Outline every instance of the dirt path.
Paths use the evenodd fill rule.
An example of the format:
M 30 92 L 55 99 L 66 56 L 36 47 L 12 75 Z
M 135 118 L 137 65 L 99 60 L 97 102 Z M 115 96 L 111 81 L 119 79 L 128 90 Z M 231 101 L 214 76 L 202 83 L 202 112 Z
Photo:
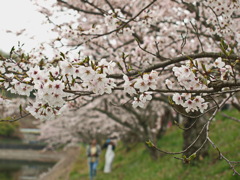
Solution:
M 73 148 L 69 148 L 58 162 L 50 171 L 44 174 L 42 174 L 41 178 L 40 176 L 40 180 L 69 180 L 69 175 L 71 168 L 72 170 L 72 165 L 76 162 L 77 158 L 79 155 L 79 148 L 77 147 L 71 147 Z

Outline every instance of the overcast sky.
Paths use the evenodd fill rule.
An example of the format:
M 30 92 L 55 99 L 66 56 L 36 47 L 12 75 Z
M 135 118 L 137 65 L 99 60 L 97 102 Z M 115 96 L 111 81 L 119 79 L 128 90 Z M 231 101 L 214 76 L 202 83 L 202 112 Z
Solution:
M 7 52 L 11 51 L 12 46 L 16 46 L 18 43 L 18 41 L 25 44 L 23 49 L 29 50 L 36 45 L 41 42 L 47 41 L 53 34 L 47 32 L 50 26 L 42 23 L 44 21 L 45 17 L 37 11 L 35 7 L 30 0 L 1 0 L 0 7 L 0 50 Z M 17 36 L 16 37 L 15 32 L 22 33 L 21 35 Z

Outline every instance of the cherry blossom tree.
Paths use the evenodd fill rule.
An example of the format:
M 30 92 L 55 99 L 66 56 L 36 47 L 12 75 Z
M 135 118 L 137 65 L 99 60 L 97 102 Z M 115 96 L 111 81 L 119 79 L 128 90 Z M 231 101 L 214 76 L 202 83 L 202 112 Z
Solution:
M 99 140 L 105 139 L 110 136 L 114 135 L 115 136 L 121 136 L 121 132 L 122 133 L 128 132 L 122 126 L 115 122 L 110 120 L 108 117 L 101 114 L 93 110 L 93 107 L 97 106 L 100 103 L 101 99 L 97 99 L 93 102 L 87 104 L 79 109 L 79 108 L 72 104 L 68 104 L 68 108 L 65 110 L 64 115 L 60 116 L 57 118 L 40 124 L 41 134 L 41 139 L 46 141 L 51 147 L 56 147 L 64 145 L 73 144 L 80 142 L 87 143 L 91 142 L 92 138 L 95 138 Z M 111 133 L 115 132 L 115 134 Z
M 240 7 L 240 0 L 204 0 L 198 1 L 170 0 L 166 1 L 148 0 L 144 1 L 136 0 L 123 2 L 118 0 L 82 0 L 78 1 L 68 0 L 57 0 L 50 9 L 44 6 L 44 2 L 38 1 L 41 11 L 47 15 L 47 21 L 52 24 L 53 29 L 59 36 L 51 41 L 50 45 L 56 55 L 48 58 L 44 53 L 44 49 L 49 46 L 43 45 L 28 54 L 24 53 L 20 49 L 16 51 L 12 49 L 10 59 L 1 58 L 0 65 L 0 85 L 12 93 L 28 96 L 33 93 L 36 98 L 26 109 L 29 113 L 43 121 L 49 121 L 64 112 L 69 102 L 74 102 L 77 98 L 79 107 L 89 102 L 88 97 L 96 98 L 119 92 L 122 105 L 127 104 L 128 110 L 130 104 L 136 109 L 148 107 L 150 101 L 157 98 L 162 99 L 167 95 L 169 99 L 169 104 L 179 113 L 189 119 L 195 119 L 192 124 L 187 123 L 184 129 L 193 128 L 206 114 L 210 114 L 208 119 L 204 122 L 196 138 L 182 152 L 167 152 L 156 147 L 152 141 L 146 142 L 150 147 L 164 153 L 173 154 L 185 154 L 201 137 L 205 137 L 200 146 L 188 155 L 181 158 L 184 162 L 188 162 L 199 153 L 206 143 L 211 144 L 219 153 L 220 158 L 225 159 L 234 172 L 240 175 L 235 168 L 237 162 L 228 160 L 209 136 L 209 127 L 216 114 L 228 101 L 232 101 L 238 96 L 240 83 L 239 79 L 240 41 L 239 11 Z M 67 15 L 72 14 L 71 22 L 61 22 L 61 14 Z
M 7 99 L 3 98 L 5 97 L 0 96 L 0 112 L 1 114 L 0 118 L 0 122 L 11 122 L 18 121 L 18 120 L 23 118 L 29 115 L 30 114 L 23 109 L 26 107 L 26 100 L 22 98 L 15 98 L 11 100 Z
M 122 106 L 117 105 L 120 96 L 116 101 L 116 96 L 107 96 L 102 96 L 93 100 L 93 101 L 80 108 L 75 106 L 74 104 L 58 118 L 41 124 L 41 139 L 48 142 L 49 146 L 56 147 L 63 145 L 79 142 L 89 143 L 92 138 L 99 139 L 99 142 L 110 137 L 114 137 L 122 140 L 122 141 L 127 147 L 138 142 L 143 142 L 149 139 L 153 140 L 154 143 L 163 135 L 167 128 L 168 124 L 173 118 L 173 112 L 169 112 L 170 109 L 166 105 L 159 101 L 149 103 L 144 111 L 140 110 L 140 111 L 126 104 Z M 147 148 L 154 159 L 157 159 L 159 153 L 153 149 Z M 155 111 L 158 106 L 162 106 L 161 110 Z M 119 94 L 115 95 L 119 97 Z

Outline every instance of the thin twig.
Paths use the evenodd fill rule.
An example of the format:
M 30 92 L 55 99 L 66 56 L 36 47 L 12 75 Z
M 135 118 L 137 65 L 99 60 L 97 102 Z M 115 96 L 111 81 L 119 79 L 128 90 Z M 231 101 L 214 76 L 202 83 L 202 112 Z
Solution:
M 26 117 L 31 114 L 29 112 L 28 114 L 22 115 L 19 117 L 15 119 L 15 118 L 10 120 L 4 119 L 0 119 L 0 122 L 14 122 Z
M 221 115 L 229 119 L 233 120 L 237 122 L 240 122 L 240 119 L 238 119 L 234 117 L 228 116 L 227 114 L 223 113 L 221 113 Z

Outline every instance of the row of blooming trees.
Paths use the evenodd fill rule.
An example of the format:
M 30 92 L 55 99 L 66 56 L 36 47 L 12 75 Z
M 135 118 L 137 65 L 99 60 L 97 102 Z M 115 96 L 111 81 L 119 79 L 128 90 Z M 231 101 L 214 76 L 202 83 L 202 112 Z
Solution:
M 239 18 L 240 0 L 202 0 L 198 1 L 170 0 L 165 1 L 155 0 L 133 0 L 129 1 L 111 0 L 58 0 L 51 8 L 45 7 L 41 1 L 37 1 L 40 10 L 47 15 L 47 21 L 52 24 L 53 29 L 59 36 L 51 41 L 50 45 L 56 54 L 53 58 L 47 57 L 44 53 L 45 44 L 28 54 L 18 51 L 11 50 L 12 58 L 6 59 L 2 58 L 0 62 L 0 86 L 14 93 L 29 97 L 31 93 L 37 98 L 30 102 L 26 110 L 37 118 L 47 122 L 69 109 L 69 104 L 80 109 L 93 101 L 92 99 L 102 99 L 102 103 L 111 100 L 117 107 L 104 105 L 92 107 L 97 111 L 117 121 L 114 116 L 119 111 L 128 111 L 129 115 L 135 117 L 139 124 L 149 120 L 151 116 L 156 116 L 154 123 L 160 115 L 171 112 L 171 108 L 182 115 L 187 117 L 184 130 L 199 128 L 196 138 L 185 146 L 184 150 L 180 152 L 166 152 L 157 148 L 150 140 L 147 145 L 159 151 L 171 154 L 185 154 L 201 140 L 200 144 L 186 157 L 181 158 L 186 162 L 200 152 L 208 142 L 219 151 L 220 157 L 227 161 L 234 172 L 240 174 L 234 169 L 235 162 L 229 160 L 222 154 L 209 135 L 209 127 L 216 113 L 228 102 L 238 102 L 237 97 L 239 92 L 240 34 Z M 72 19 L 64 22 L 59 20 L 62 14 L 73 14 Z M 170 106 L 165 108 L 161 105 L 165 100 L 167 95 Z M 145 109 L 146 118 L 138 117 L 143 112 L 141 108 Z M 143 127 L 146 137 L 153 138 Z M 125 122 L 132 126 L 132 119 Z M 153 101 L 160 100 L 159 104 Z
M 98 138 L 100 141 L 109 137 L 117 137 L 123 141 L 128 146 L 133 143 L 134 144 L 138 142 L 143 142 L 150 139 L 156 142 L 165 132 L 169 122 L 173 120 L 173 116 L 171 110 L 164 104 L 158 101 L 149 103 L 145 110 L 135 109 L 129 105 L 126 104 L 122 106 L 117 105 L 116 97 L 112 96 L 112 98 L 102 96 L 89 103 L 81 108 L 74 106 L 69 110 L 64 112 L 64 114 L 55 119 L 46 122 L 41 125 L 41 138 L 47 141 L 50 146 L 56 147 L 63 144 L 69 144 L 79 142 L 89 143 L 92 138 Z M 153 158 L 158 156 L 157 152 L 148 148 Z M 156 111 L 158 106 L 162 106 L 160 110 Z

